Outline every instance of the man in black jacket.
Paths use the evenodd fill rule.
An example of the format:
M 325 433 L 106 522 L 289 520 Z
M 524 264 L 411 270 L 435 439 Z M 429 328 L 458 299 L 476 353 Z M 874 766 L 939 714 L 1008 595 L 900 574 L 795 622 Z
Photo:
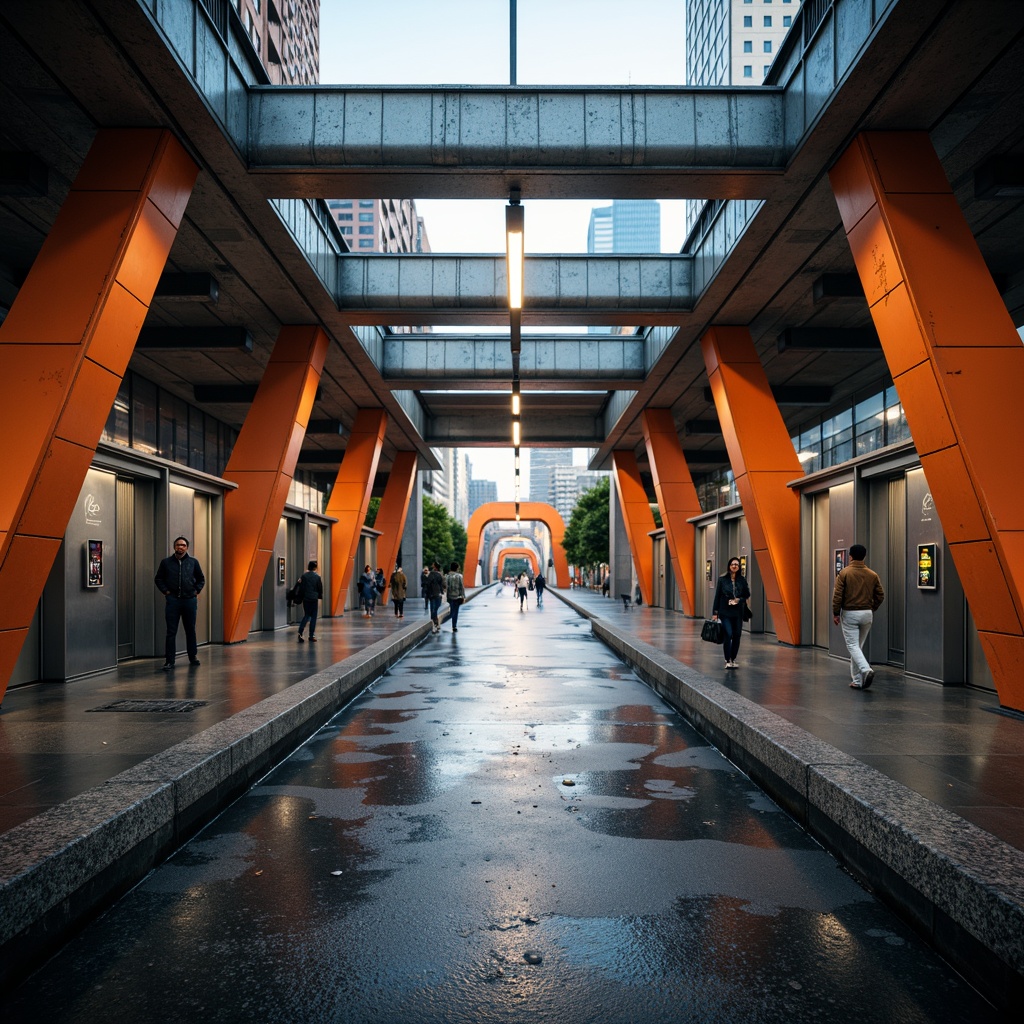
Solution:
M 171 670 L 174 665 L 176 649 L 176 638 L 179 621 L 184 625 L 188 658 L 192 665 L 198 666 L 196 629 L 197 611 L 197 598 L 205 584 L 205 578 L 198 560 L 188 554 L 189 540 L 179 535 L 173 543 L 174 553 L 162 560 L 155 576 L 155 584 L 165 597 L 165 618 L 167 627 L 164 670 Z

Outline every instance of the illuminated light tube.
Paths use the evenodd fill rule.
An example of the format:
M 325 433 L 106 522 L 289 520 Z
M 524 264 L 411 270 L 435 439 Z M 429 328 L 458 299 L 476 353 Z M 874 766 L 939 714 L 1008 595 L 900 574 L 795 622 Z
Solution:
M 513 419 L 512 429 L 513 445 L 517 447 L 520 446 L 521 436 L 520 432 L 521 428 L 519 418 Z
M 509 309 L 518 310 L 522 308 L 523 296 L 524 224 L 524 209 L 518 205 L 508 205 L 506 209 L 506 247 Z
M 513 392 L 512 397 L 512 405 L 511 407 L 512 415 L 518 417 L 520 414 L 520 394 L 517 392 Z

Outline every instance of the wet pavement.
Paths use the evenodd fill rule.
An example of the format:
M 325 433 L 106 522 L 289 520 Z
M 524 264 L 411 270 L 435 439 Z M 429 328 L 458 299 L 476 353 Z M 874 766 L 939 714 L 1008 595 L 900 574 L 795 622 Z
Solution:
M 27 982 L 2 1007 L 5 1021 L 316 1021 L 379 1022 L 600 1021 L 983 1021 L 997 1019 L 984 1000 L 589 633 L 589 623 L 552 597 L 523 614 L 509 595 L 488 590 L 463 608 L 459 631 L 429 638 Z

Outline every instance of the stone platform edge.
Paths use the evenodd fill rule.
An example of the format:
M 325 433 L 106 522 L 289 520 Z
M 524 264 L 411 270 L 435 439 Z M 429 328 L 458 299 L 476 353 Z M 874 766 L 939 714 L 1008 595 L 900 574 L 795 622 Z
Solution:
M 0 992 L 9 989 L 56 950 L 78 928 L 121 896 L 249 787 L 303 743 L 359 693 L 429 634 L 429 619 L 383 639 L 313 675 L 306 678 L 6 832 L 0 842 Z
M 830 851 L 858 880 L 887 903 L 992 1002 L 1004 1010 L 1024 1005 L 1024 853 L 790 722 L 720 684 L 558 593 L 558 597 L 591 622 L 592 632 L 620 656 L 649 685 L 687 718 L 696 729 L 760 786 Z

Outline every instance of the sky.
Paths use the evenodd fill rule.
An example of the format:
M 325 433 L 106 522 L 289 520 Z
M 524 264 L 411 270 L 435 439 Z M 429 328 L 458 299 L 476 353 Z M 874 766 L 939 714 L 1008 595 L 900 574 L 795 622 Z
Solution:
M 506 84 L 510 81 L 509 0 L 322 0 L 320 26 L 320 80 L 323 84 L 434 85 Z M 684 82 L 684 0 L 517 0 L 516 78 L 519 85 L 679 85 Z M 421 200 L 414 196 L 434 253 L 496 253 L 504 251 L 504 199 L 483 201 Z M 533 201 L 524 198 L 527 250 L 533 253 L 585 252 L 590 210 L 611 200 Z M 468 449 L 474 478 L 496 480 L 501 500 L 511 500 L 514 476 L 512 450 Z M 684 239 L 683 202 L 662 202 L 662 252 L 678 252 Z M 528 488 L 529 450 L 524 448 L 522 463 L 524 493 Z M 577 449 L 574 461 L 583 465 L 584 453 Z

